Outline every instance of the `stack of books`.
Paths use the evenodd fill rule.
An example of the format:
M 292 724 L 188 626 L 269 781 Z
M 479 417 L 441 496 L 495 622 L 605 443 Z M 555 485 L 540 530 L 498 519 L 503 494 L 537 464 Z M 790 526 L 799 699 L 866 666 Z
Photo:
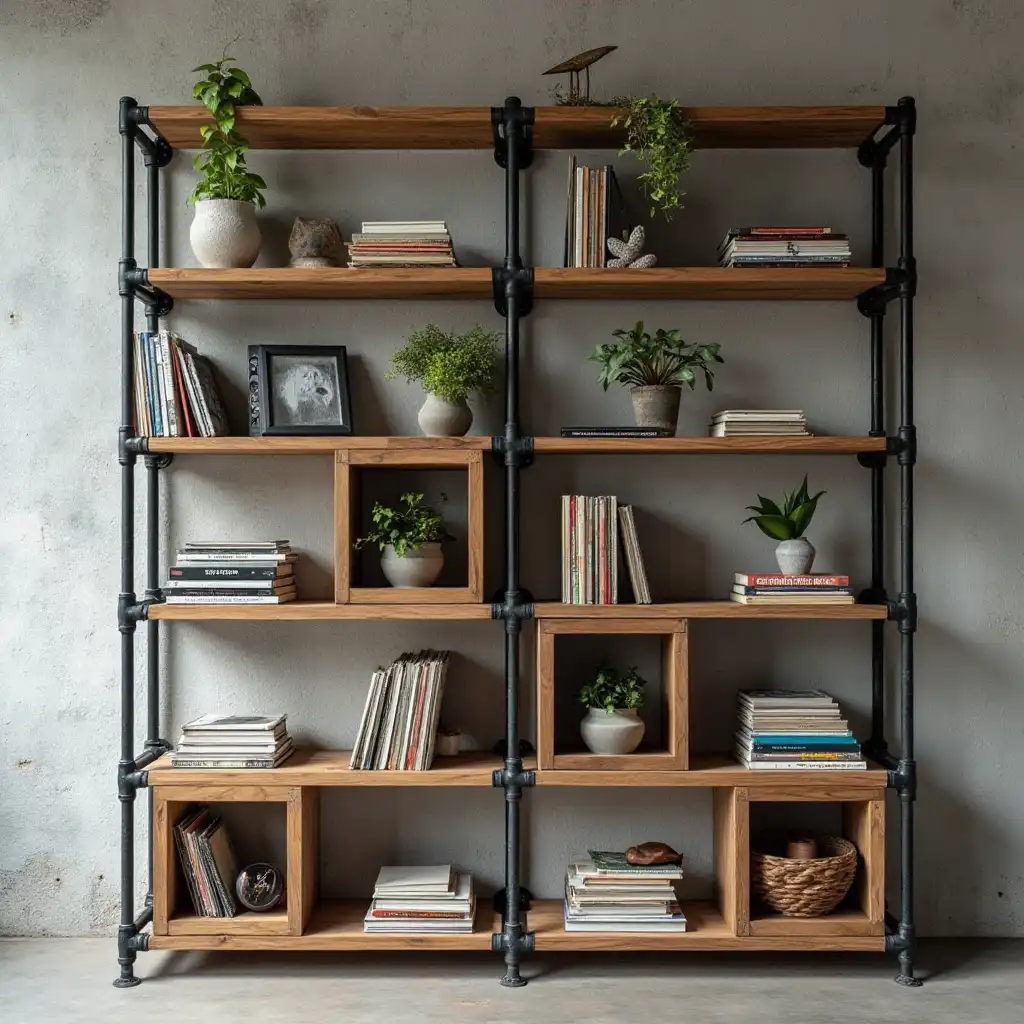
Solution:
M 775 770 L 844 770 L 867 769 L 860 746 L 850 730 L 837 701 L 823 690 L 764 690 L 742 690 L 738 695 L 738 731 L 736 735 L 736 755 L 743 766 L 750 769 Z
M 174 836 L 179 859 L 196 914 L 203 917 L 234 917 L 238 911 L 234 889 L 238 872 L 237 860 L 225 826 L 221 818 L 214 815 L 210 808 L 205 806 L 189 810 L 174 826 Z
M 569 164 L 564 265 L 568 267 L 606 267 L 608 258 L 607 239 L 613 237 L 623 239 L 629 228 L 624 201 L 612 167 L 608 165 L 597 167 L 578 166 L 574 155 Z
M 383 222 L 362 222 L 362 231 L 353 235 L 348 247 L 350 267 L 403 267 L 456 266 L 452 240 L 444 221 L 387 221 Z
M 802 410 L 724 410 L 714 414 L 709 430 L 709 437 L 736 437 L 756 435 L 787 436 L 810 436 L 805 415 Z
M 450 864 L 422 866 L 387 866 L 380 869 L 375 885 L 373 899 L 364 919 L 364 933 L 471 933 L 474 929 L 476 898 L 471 874 L 455 872 Z
M 729 230 L 719 248 L 720 264 L 725 267 L 788 267 L 805 268 L 825 266 L 848 267 L 852 258 L 847 235 L 834 232 L 830 226 L 761 226 Z
M 164 597 L 167 604 L 278 604 L 296 600 L 294 565 L 299 557 L 291 550 L 288 540 L 250 542 L 190 542 L 178 551 L 175 565 L 169 567 L 169 577 L 164 586 Z
M 564 910 L 565 930 L 618 933 L 641 932 L 686 932 L 686 923 L 673 883 L 683 877 L 682 867 L 678 865 L 633 866 L 628 863 L 622 852 L 589 851 L 586 857 L 577 857 L 569 866 L 566 878 Z
M 293 742 L 287 731 L 285 715 L 268 716 L 207 714 L 183 726 L 178 746 L 170 755 L 172 767 L 181 768 L 269 769 L 279 767 L 294 751 Z
M 846 605 L 856 603 L 849 576 L 818 573 L 803 575 L 787 575 L 779 573 L 735 573 L 730 599 L 741 604 L 765 606 L 793 604 L 818 605 Z
M 404 654 L 387 668 L 379 668 L 373 672 L 356 741 L 350 759 L 350 768 L 366 770 L 428 770 L 434 758 L 437 731 L 450 652 L 426 650 L 415 654 Z
M 189 344 L 177 335 L 167 331 L 153 332 L 136 332 L 134 336 L 133 384 L 134 400 L 134 425 L 137 435 L 151 437 L 210 437 L 227 435 L 229 431 L 226 414 L 210 363 Z

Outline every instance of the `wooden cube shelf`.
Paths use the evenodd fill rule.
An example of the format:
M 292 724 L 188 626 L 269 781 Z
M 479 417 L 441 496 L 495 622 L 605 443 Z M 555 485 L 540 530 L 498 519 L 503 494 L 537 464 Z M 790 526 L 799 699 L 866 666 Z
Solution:
M 468 449 L 409 449 L 403 450 L 336 450 L 334 484 L 335 598 L 336 604 L 480 604 L 483 600 L 484 499 L 483 482 L 483 451 Z M 424 588 L 366 587 L 358 585 L 353 544 L 360 531 L 359 473 L 374 468 L 399 469 L 465 469 L 467 477 L 467 585 L 462 587 L 435 586 Z
M 685 620 L 660 619 L 656 621 L 637 619 L 582 619 L 563 618 L 537 620 L 536 680 L 537 692 L 537 760 L 539 769 L 659 771 L 689 769 L 687 624 Z M 637 752 L 626 755 L 599 755 L 591 753 L 555 753 L 555 722 L 556 686 L 555 651 L 556 637 L 561 634 L 592 635 L 645 635 L 660 636 L 662 640 L 662 682 L 664 749 L 650 752 Z

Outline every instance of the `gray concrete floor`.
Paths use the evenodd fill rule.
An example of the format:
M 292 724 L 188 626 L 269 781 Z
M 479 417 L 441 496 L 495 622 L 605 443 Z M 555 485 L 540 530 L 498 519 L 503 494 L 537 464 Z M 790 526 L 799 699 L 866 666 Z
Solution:
M 499 987 L 500 961 L 486 954 L 215 954 L 157 952 L 139 955 L 136 972 L 146 980 L 137 988 L 120 992 L 110 985 L 116 973 L 112 940 L 88 939 L 0 940 L 0 1020 L 5 1024 L 65 1024 L 119 1020 L 263 1024 L 406 1024 L 527 1021 L 531 1024 L 659 1024 L 680 1021 L 719 1024 L 862 1024 L 866 1021 L 935 1024 L 1017 1024 L 1024 1020 L 1024 941 L 976 942 L 946 940 L 922 943 L 922 975 L 930 975 L 922 989 L 905 989 L 893 983 L 894 959 L 876 954 L 819 956 L 747 954 L 658 957 L 639 955 L 537 955 L 526 965 L 531 984 L 516 991 Z

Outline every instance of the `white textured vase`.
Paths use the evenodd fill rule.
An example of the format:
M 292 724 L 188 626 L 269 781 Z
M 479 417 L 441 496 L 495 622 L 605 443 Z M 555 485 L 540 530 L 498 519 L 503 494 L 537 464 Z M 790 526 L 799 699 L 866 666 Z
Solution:
M 590 708 L 581 724 L 581 732 L 585 745 L 593 754 L 616 755 L 629 754 L 635 750 L 643 738 L 645 726 L 635 709 L 619 709 L 608 711 L 604 709 Z
M 775 550 L 777 562 L 781 572 L 786 575 L 804 575 L 810 572 L 816 552 L 812 544 L 805 537 L 781 541 Z
M 254 203 L 227 199 L 209 199 L 196 201 L 194 218 L 190 228 L 190 241 L 194 255 L 204 268 L 249 268 L 256 262 L 261 246 L 261 233 L 256 219 Z
M 464 398 L 461 402 L 453 403 L 435 395 L 428 393 L 418 415 L 418 422 L 424 434 L 431 437 L 462 436 L 466 434 L 472 423 L 473 417 L 472 412 Z
M 399 557 L 392 545 L 387 545 L 382 553 L 381 562 L 382 571 L 390 584 L 397 588 L 419 588 L 431 586 L 437 579 L 443 567 L 444 557 L 440 542 L 428 542 L 423 544 L 415 551 L 408 551 L 404 557 Z

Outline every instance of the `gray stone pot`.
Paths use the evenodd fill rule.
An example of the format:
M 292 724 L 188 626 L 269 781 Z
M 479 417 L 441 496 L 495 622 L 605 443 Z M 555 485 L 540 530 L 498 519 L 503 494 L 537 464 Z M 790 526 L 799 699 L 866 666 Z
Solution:
M 581 734 L 585 744 L 591 752 L 597 754 L 616 755 L 629 754 L 635 750 L 643 738 L 645 726 L 636 709 L 617 709 L 612 711 L 590 708 L 581 724 Z
M 429 393 L 418 413 L 418 422 L 425 435 L 433 437 L 464 436 L 472 425 L 473 417 L 472 413 L 465 399 L 458 403 L 453 403 Z
M 814 546 L 804 537 L 781 541 L 776 548 L 776 557 L 781 573 L 788 575 L 804 575 L 810 572 L 816 552 Z
M 190 241 L 194 255 L 204 268 L 249 268 L 256 262 L 261 246 L 261 233 L 256 219 L 254 203 L 227 199 L 209 199 L 196 201 L 194 218 L 190 228 Z
M 437 579 L 443 567 L 444 559 L 440 542 L 427 542 L 415 551 L 408 551 L 404 557 L 399 557 L 391 545 L 386 546 L 381 557 L 381 568 L 389 583 L 395 588 L 421 588 L 431 586 Z
M 674 435 L 677 427 L 681 390 L 678 386 L 655 385 L 631 388 L 631 394 L 636 426 L 668 430 Z

